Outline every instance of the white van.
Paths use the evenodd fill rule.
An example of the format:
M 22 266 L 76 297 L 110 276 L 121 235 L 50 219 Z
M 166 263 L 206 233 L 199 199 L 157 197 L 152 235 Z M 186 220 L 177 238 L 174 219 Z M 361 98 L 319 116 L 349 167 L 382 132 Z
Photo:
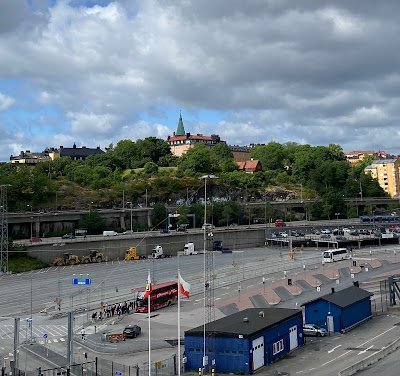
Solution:
M 116 236 L 119 234 L 115 231 L 103 231 L 103 236 L 107 237 L 108 236 Z

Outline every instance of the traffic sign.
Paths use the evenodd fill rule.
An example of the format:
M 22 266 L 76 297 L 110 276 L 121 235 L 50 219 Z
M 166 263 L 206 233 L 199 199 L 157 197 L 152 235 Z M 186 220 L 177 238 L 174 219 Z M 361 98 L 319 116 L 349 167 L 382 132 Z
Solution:
M 48 334 L 44 333 L 46 334 L 43 334 L 43 338 L 46 339 L 48 338 Z
M 122 372 L 118 371 L 115 371 L 115 375 L 120 376 L 122 376 Z
M 72 284 L 75 285 L 91 285 L 91 279 L 89 278 L 73 278 L 72 280 Z

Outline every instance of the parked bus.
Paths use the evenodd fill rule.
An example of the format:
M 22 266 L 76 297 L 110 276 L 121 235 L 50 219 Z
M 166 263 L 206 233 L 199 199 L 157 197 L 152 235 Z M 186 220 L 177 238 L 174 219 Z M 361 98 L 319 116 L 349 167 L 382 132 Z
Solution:
M 400 218 L 398 215 L 394 214 L 395 215 L 381 215 L 361 216 L 360 218 L 360 222 L 363 223 L 384 223 L 399 222 Z
M 150 295 L 150 311 L 154 311 L 164 307 L 166 307 L 176 303 L 178 298 L 178 286 L 177 282 L 169 282 L 161 284 L 152 286 L 152 291 Z M 148 312 L 148 298 L 144 299 L 143 298 L 145 294 L 145 288 L 138 291 L 136 302 L 136 312 Z
M 332 262 L 343 260 L 350 258 L 350 256 L 347 249 L 345 248 L 340 248 L 336 249 L 331 249 L 323 252 L 323 263 Z

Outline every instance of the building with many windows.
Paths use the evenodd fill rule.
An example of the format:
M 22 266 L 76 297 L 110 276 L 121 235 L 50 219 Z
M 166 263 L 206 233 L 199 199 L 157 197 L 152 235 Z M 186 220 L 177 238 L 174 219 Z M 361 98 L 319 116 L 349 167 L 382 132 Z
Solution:
M 206 147 L 210 149 L 220 142 L 223 142 L 218 135 L 213 134 L 210 136 L 204 136 L 201 134 L 193 135 L 190 133 L 186 133 L 185 131 L 181 114 L 180 115 L 177 131 L 173 133 L 173 136 L 168 136 L 167 143 L 169 144 L 172 154 L 176 156 L 180 157 L 187 152 L 190 148 L 194 147 L 198 143 L 203 143 Z
M 364 169 L 364 173 L 369 173 L 371 177 L 377 180 L 381 188 L 392 197 L 398 197 L 400 194 L 400 182 L 399 175 L 400 159 L 382 159 L 375 161 Z
M 48 162 L 61 157 L 69 157 L 73 160 L 84 160 L 91 155 L 102 154 L 105 152 L 98 147 L 96 148 L 88 148 L 84 145 L 82 148 L 78 148 L 75 143 L 74 143 L 72 148 L 65 148 L 61 145 L 59 149 L 53 148 L 48 148 L 41 152 L 30 152 L 30 150 L 23 151 L 17 156 L 10 155 L 10 163 L 16 164 L 20 164 L 35 165 L 42 162 Z

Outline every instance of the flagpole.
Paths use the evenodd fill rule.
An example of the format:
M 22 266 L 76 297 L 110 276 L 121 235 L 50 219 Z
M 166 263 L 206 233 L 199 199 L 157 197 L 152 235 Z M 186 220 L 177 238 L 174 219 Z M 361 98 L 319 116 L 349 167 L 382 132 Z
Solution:
M 151 313 L 150 296 L 152 294 L 148 294 L 148 331 L 149 335 L 148 340 L 149 346 L 148 353 L 149 351 L 148 360 L 148 375 L 151 376 L 151 323 L 150 317 Z M 150 268 L 148 271 L 149 277 L 150 275 Z
M 178 267 L 178 376 L 182 375 L 181 374 L 181 350 L 180 331 L 180 289 L 181 279 L 180 274 L 180 270 Z

